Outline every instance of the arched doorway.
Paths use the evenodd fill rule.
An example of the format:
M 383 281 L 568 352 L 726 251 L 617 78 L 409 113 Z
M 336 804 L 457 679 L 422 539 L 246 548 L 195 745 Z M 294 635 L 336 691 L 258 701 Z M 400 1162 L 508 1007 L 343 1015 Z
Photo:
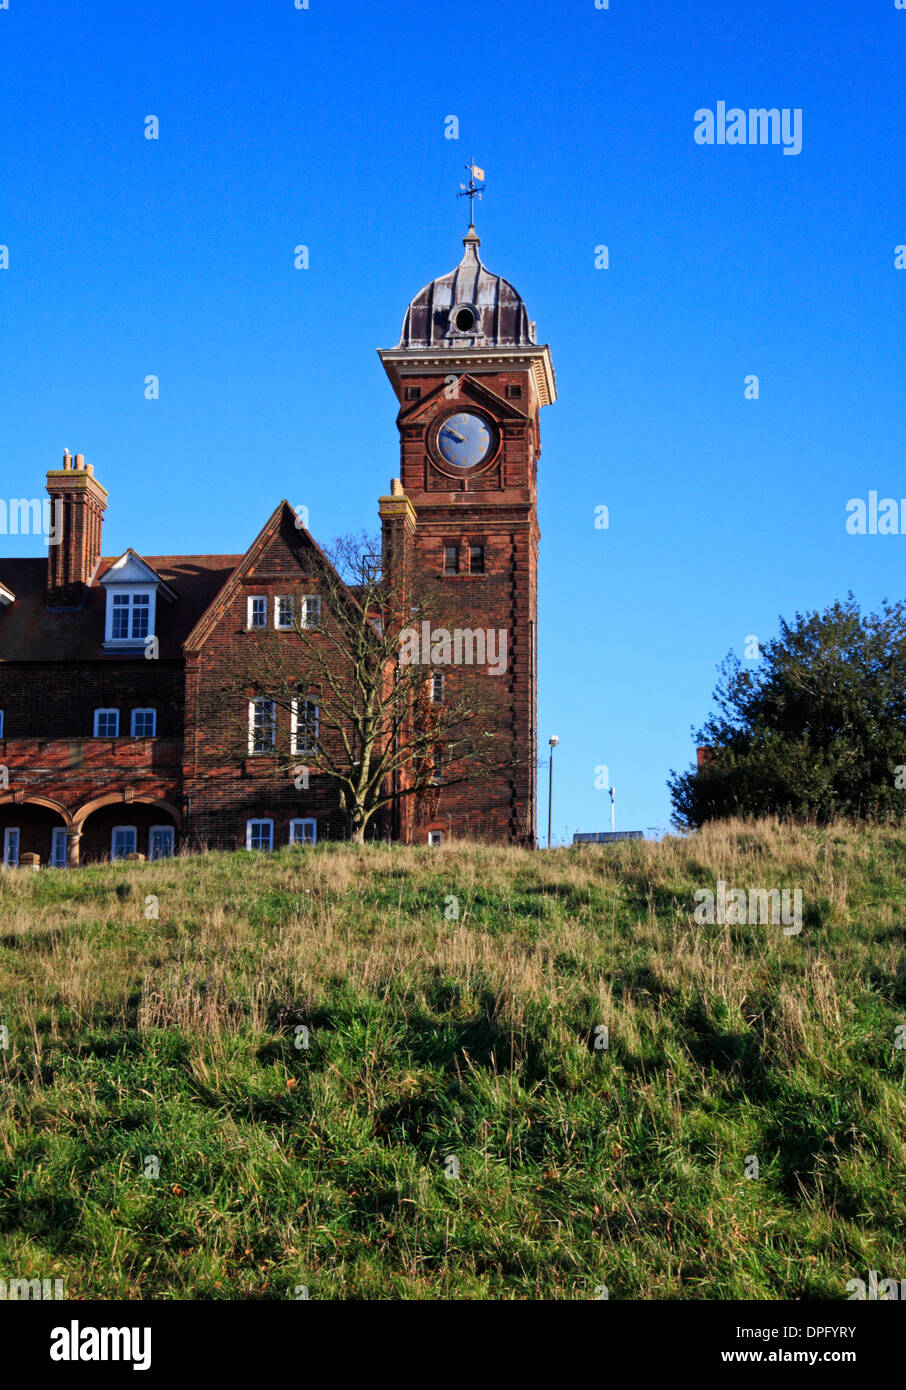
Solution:
M 127 800 L 122 793 L 112 793 L 95 799 L 79 809 L 74 816 L 74 829 L 77 835 L 77 863 L 94 863 L 126 858 L 130 853 L 139 852 L 149 860 L 173 857 L 178 847 L 182 821 L 179 811 L 170 801 L 136 794 Z
M 25 855 L 37 854 L 42 866 L 65 868 L 69 862 L 72 839 L 72 818 L 67 808 L 48 798 L 10 795 L 0 798 L 0 853 L 4 866 L 15 867 L 22 863 Z

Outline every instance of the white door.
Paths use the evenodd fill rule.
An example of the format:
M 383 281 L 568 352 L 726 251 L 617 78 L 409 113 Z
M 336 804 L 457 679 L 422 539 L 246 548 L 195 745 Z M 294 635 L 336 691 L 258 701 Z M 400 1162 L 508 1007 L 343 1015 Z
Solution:
M 66 868 L 67 860 L 67 833 L 65 827 L 55 827 L 52 832 L 51 865 L 58 868 Z
M 174 828 L 167 826 L 154 826 L 150 828 L 148 859 L 152 861 L 173 857 L 174 851 Z
M 3 854 L 3 863 L 10 866 L 17 866 L 19 861 L 20 828 L 8 828 L 4 831 Z

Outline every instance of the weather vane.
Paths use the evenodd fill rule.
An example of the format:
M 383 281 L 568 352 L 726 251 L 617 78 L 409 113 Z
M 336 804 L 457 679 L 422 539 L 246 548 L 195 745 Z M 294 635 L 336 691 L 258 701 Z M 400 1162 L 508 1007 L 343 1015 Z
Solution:
M 483 170 L 477 167 L 474 163 L 470 163 L 466 167 L 471 176 L 468 186 L 460 184 L 460 192 L 456 195 L 460 197 L 467 196 L 470 200 L 470 226 L 474 226 L 474 200 L 476 196 L 480 201 L 485 187 L 483 180 L 485 176 Z M 475 179 L 481 181 L 476 186 Z

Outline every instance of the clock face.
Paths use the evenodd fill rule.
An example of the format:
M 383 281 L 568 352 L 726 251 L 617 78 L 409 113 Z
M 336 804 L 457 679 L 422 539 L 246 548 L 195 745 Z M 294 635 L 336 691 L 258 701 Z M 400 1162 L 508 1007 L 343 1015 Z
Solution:
M 479 416 L 466 412 L 460 412 L 445 419 L 439 427 L 436 438 L 437 448 L 446 462 L 456 467 L 463 468 L 471 467 L 480 462 L 488 455 L 492 444 L 492 437 L 489 425 Z

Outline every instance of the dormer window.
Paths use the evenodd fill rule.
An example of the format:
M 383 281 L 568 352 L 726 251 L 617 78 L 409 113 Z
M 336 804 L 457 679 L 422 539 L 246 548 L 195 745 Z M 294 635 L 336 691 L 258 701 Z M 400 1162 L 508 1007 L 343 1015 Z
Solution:
M 108 587 L 105 638 L 105 647 L 112 648 L 143 647 L 147 638 L 154 634 L 156 611 L 156 587 L 135 585 L 128 587 Z
M 106 591 L 106 613 L 104 643 L 106 650 L 143 651 L 148 640 L 156 635 L 157 602 L 159 593 L 170 599 L 176 598 L 175 594 L 161 578 L 136 552 L 129 550 L 107 570 L 100 582 Z

